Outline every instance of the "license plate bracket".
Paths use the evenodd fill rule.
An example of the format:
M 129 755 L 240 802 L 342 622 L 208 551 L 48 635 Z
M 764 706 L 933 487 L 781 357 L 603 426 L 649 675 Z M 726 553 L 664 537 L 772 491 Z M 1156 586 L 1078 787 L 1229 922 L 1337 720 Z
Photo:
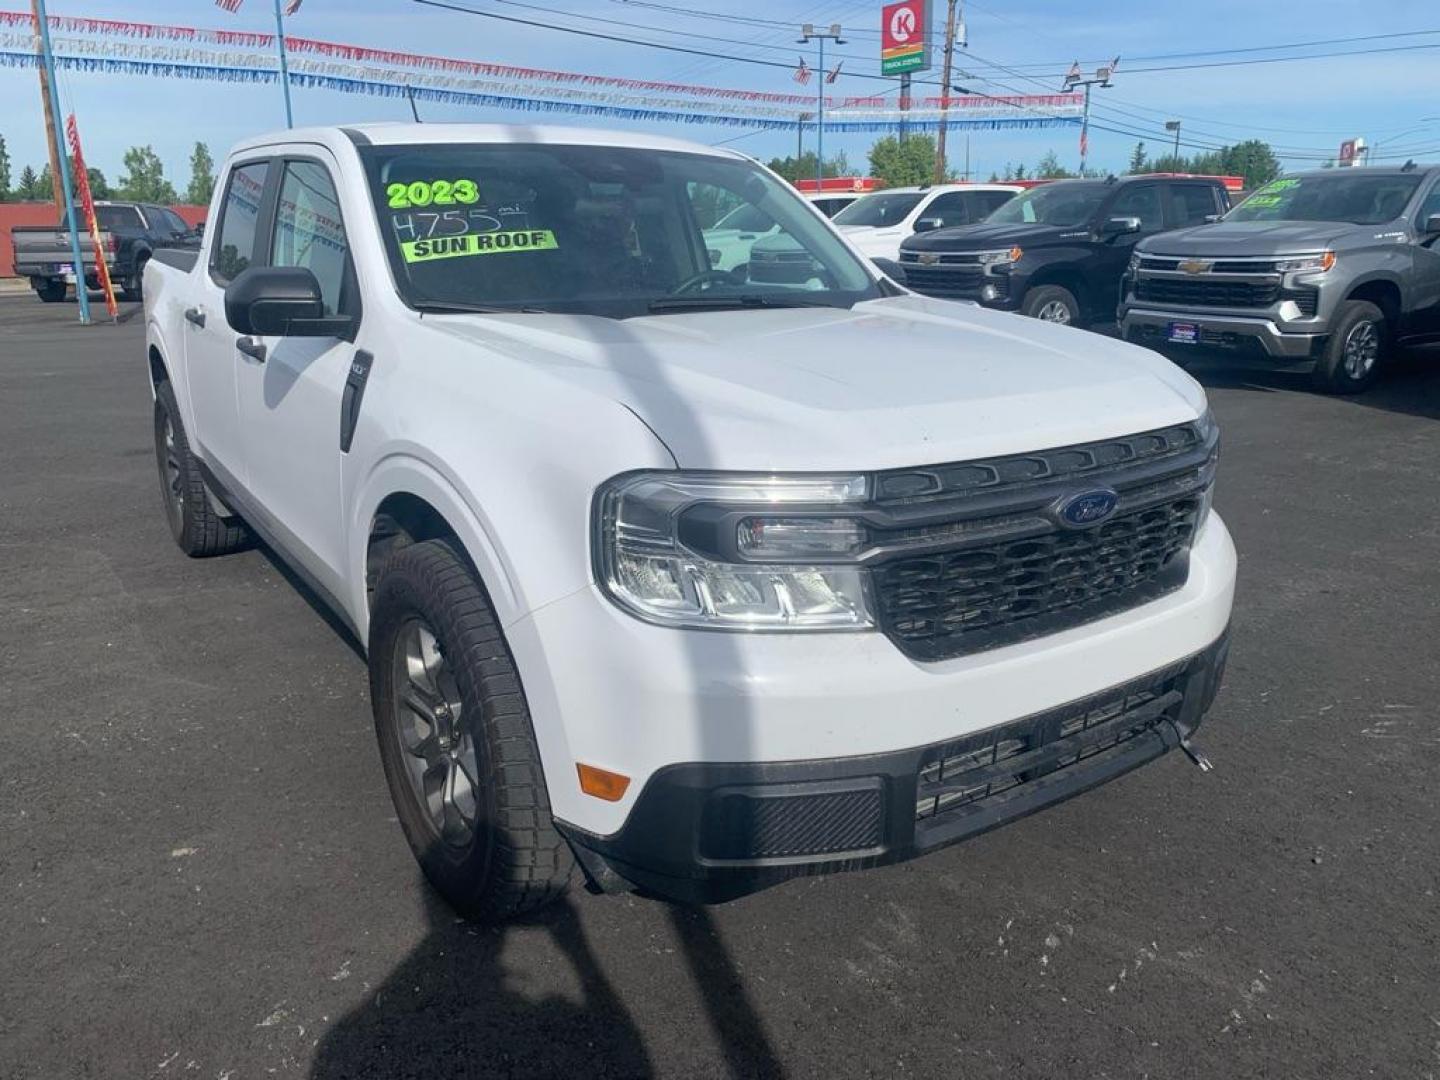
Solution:
M 1166 339 L 1169 343 L 1197 345 L 1200 341 L 1201 326 L 1197 323 L 1189 322 L 1171 322 L 1167 325 L 1166 334 Z

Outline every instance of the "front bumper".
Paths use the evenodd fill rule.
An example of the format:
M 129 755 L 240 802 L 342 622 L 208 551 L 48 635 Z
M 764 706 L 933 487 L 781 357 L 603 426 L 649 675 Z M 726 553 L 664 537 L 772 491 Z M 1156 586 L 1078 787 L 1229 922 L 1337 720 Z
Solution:
M 603 838 L 567 824 L 560 826 L 593 884 L 609 891 L 633 886 L 684 902 L 724 902 L 794 877 L 866 868 L 907 860 L 1003 825 L 1110 781 L 1168 752 L 1198 728 L 1222 681 L 1229 647 L 1228 631 L 1200 653 L 1160 670 L 1077 701 L 945 743 L 868 756 L 769 763 L 691 763 L 666 767 L 650 778 L 622 830 Z
M 1284 328 L 1274 320 L 1264 315 L 1246 316 L 1190 311 L 1129 307 L 1122 309 L 1120 321 L 1121 335 L 1127 341 L 1151 348 L 1168 347 L 1167 328 L 1172 322 L 1197 324 L 1201 333 L 1200 348 L 1255 352 L 1275 359 L 1296 360 L 1314 359 L 1328 334 L 1315 331 L 1295 331 Z M 1178 350 L 1195 348 L 1186 344 L 1170 346 Z

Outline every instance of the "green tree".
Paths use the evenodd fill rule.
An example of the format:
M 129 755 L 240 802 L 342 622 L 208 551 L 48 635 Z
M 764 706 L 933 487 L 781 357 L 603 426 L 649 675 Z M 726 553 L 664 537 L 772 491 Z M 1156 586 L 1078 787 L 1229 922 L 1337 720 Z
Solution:
M 215 184 L 214 162 L 206 144 L 197 140 L 190 158 L 191 176 L 186 194 L 187 202 L 193 205 L 209 205 Z
M 178 201 L 175 190 L 163 174 L 163 165 L 151 146 L 147 145 L 142 147 L 133 147 L 126 151 L 123 161 L 127 174 L 121 178 L 118 192 L 122 198 L 135 201 L 172 204 Z
M 113 191 L 100 169 L 89 165 L 86 171 L 93 199 L 107 199 L 112 197 Z M 36 180 L 36 198 L 50 200 L 54 198 L 54 182 L 48 163 L 43 168 Z M 73 185 L 77 172 L 77 163 L 73 153 L 68 160 Z
M 7 201 L 10 197 L 11 193 L 10 189 L 12 180 L 11 162 L 4 136 L 0 134 L 0 201 Z
M 1283 171 L 1283 167 L 1267 142 L 1251 138 L 1231 147 L 1224 148 L 1221 153 L 1225 174 L 1244 176 L 1247 188 L 1258 188 L 1278 177 Z
M 1140 140 L 1133 149 L 1129 161 L 1127 172 L 1131 174 L 1143 173 L 1149 171 L 1145 143 Z
M 27 165 L 22 169 L 16 194 L 17 199 L 21 201 L 34 201 L 41 197 L 38 193 L 38 177 L 34 170 L 31 166 Z
M 792 184 L 803 179 L 814 179 L 816 172 L 816 154 L 812 151 L 807 151 L 797 157 L 791 156 L 770 159 L 767 166 Z M 833 157 L 827 158 L 824 165 L 823 176 L 830 177 L 850 175 L 850 167 L 847 156 L 842 151 Z
M 868 153 L 871 175 L 884 181 L 889 186 L 905 186 L 929 183 L 933 179 L 936 153 L 935 141 L 930 135 L 909 135 L 903 141 L 895 136 L 886 136 L 874 142 Z
M 1034 178 L 1047 180 L 1073 178 L 1076 174 L 1068 170 L 1060 164 L 1055 151 L 1049 150 L 1038 162 L 1034 172 Z

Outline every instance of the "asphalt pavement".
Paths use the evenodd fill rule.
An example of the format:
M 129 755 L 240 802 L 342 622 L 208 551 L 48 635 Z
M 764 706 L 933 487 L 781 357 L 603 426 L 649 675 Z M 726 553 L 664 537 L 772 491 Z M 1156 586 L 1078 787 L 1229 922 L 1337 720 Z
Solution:
M 1440 444 L 1440 357 L 1408 359 L 1384 386 L 1355 401 L 1311 395 L 1303 378 L 1216 367 L 1202 372 L 1225 435 L 1218 503 L 1242 555 L 1230 675 L 1199 741 L 1217 767 L 1206 776 L 1176 754 L 1100 790 L 986 836 L 897 868 L 796 882 L 720 908 L 692 909 L 576 891 L 566 904 L 521 926 L 485 930 L 457 921 L 423 886 L 394 818 L 375 751 L 362 658 L 262 550 L 198 562 L 181 556 L 164 526 L 153 457 L 141 316 L 127 304 L 120 325 L 76 326 L 74 306 L 0 295 L 0 1078 L 18 1080 L 82 1077 L 607 1077 L 1408 1078 L 1440 1077 Z

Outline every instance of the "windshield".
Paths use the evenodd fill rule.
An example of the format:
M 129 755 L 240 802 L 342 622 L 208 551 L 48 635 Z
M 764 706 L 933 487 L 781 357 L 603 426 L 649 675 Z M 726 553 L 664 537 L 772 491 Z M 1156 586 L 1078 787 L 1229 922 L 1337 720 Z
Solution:
M 1341 175 L 1289 177 L 1274 181 L 1254 193 L 1227 215 L 1226 221 L 1319 221 L 1376 224 L 1390 221 L 1400 216 L 1420 182 L 1419 174 L 1368 174 L 1347 170 Z
M 762 210 L 752 204 L 746 203 L 732 210 L 707 231 L 732 230 L 744 232 L 767 232 L 776 225 Z
M 707 155 L 604 146 L 517 144 L 371 146 L 362 152 L 389 259 L 401 297 L 412 307 L 584 313 L 619 318 L 670 310 L 803 304 L 846 307 L 882 293 L 866 267 L 788 186 L 747 161 Z M 810 257 L 795 274 L 752 276 L 747 245 L 718 246 L 707 241 L 717 226 L 730 227 L 742 210 L 757 213 Z
M 856 226 L 881 227 L 898 225 L 918 204 L 923 196 L 919 193 L 878 193 L 862 197 L 836 214 L 834 220 L 837 226 L 846 227 Z
M 1102 184 L 1067 184 L 1061 183 L 1041 186 L 1015 195 L 986 219 L 988 223 L 1036 223 L 1065 227 L 1085 225 L 1090 221 L 1111 189 Z

